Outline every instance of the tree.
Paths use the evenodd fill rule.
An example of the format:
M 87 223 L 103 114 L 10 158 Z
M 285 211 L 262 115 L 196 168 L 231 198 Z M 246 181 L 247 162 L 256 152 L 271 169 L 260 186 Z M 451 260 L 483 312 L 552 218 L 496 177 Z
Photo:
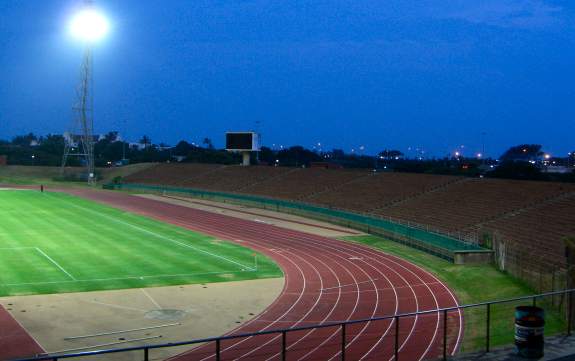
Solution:
M 29 147 L 32 141 L 36 141 L 38 140 L 37 136 L 32 133 L 28 133 L 30 134 L 17 136 L 12 139 L 12 144 L 15 145 Z
M 207 138 L 204 138 L 202 142 L 206 147 L 208 149 L 214 149 L 214 147 L 211 139 L 206 137 Z
M 490 175 L 494 177 L 503 178 L 518 179 L 533 180 L 544 179 L 543 175 L 538 167 L 530 163 L 521 161 L 514 161 L 508 160 L 503 162 L 498 166 L 496 167 L 494 171 L 490 172 Z
M 345 152 L 341 149 L 333 149 L 331 152 L 331 158 L 334 159 L 344 159 L 345 157 Z
M 64 150 L 64 137 L 61 135 L 50 134 L 45 137 L 42 137 L 41 141 L 38 147 L 38 151 L 56 155 L 61 155 Z
M 106 134 L 104 137 L 105 140 L 110 143 L 115 142 L 118 140 L 118 131 L 111 131 L 107 133 Z
M 262 162 L 270 164 L 270 165 L 275 163 L 276 156 L 276 152 L 272 150 L 272 149 L 268 147 L 263 146 L 260 148 L 259 157 L 259 161 Z
M 183 156 L 187 156 L 188 154 L 194 147 L 186 141 L 182 140 L 173 148 L 173 153 L 174 155 Z
M 537 144 L 522 144 L 516 146 L 510 147 L 502 156 L 501 154 L 500 160 L 505 161 L 525 161 L 536 160 L 544 154 L 541 150 L 542 146 Z
M 282 150 L 277 153 L 277 157 L 281 165 L 300 166 L 305 165 L 309 165 L 309 163 L 314 162 L 322 161 L 322 158 L 318 154 L 307 149 L 301 146 L 293 146 L 289 148 Z

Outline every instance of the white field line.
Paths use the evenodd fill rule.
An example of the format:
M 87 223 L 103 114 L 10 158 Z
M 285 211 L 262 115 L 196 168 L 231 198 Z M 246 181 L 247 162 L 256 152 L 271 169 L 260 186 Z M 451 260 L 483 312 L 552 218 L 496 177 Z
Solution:
M 29 246 L 31 247 L 6 247 L 0 248 L 0 252 L 2 250 L 8 250 L 29 249 L 33 249 L 40 253 L 40 254 L 46 258 L 53 264 L 66 274 L 69 277 L 73 280 L 76 281 L 77 279 L 73 276 L 54 260 L 39 248 L 37 247 L 33 247 Z M 4 284 L 7 285 L 9 284 Z
M 0 248 L 0 250 L 9 250 L 26 249 L 35 249 L 36 247 L 29 246 L 25 246 L 23 247 L 6 247 Z
M 76 281 L 76 278 L 73 276 L 60 265 L 53 259 L 44 252 L 39 248 L 38 247 L 34 247 L 37 251 L 45 257 L 67 275 L 73 280 Z
M 161 310 L 162 308 L 159 304 L 159 303 L 155 301 L 153 297 L 151 297 L 151 295 L 143 289 L 140 289 L 145 296 L 151 301 L 158 310 Z
M 232 263 L 248 270 L 255 271 L 253 267 L 245 265 L 241 263 L 199 248 L 189 245 L 165 236 L 157 233 L 124 221 L 119 220 L 109 216 L 75 204 L 71 202 L 66 202 L 75 207 L 107 219 L 117 223 L 123 224 L 144 233 L 150 234 L 154 236 L 176 244 L 182 247 L 189 248 L 194 250 L 225 261 Z
M 108 278 L 86 279 L 78 279 L 62 281 L 55 281 L 35 282 L 21 283 L 1 284 L 4 286 L 12 286 L 35 285 L 54 284 L 61 283 L 90 282 L 107 281 L 120 280 L 137 279 L 142 280 L 148 278 L 156 278 L 188 276 L 196 276 L 214 274 L 226 274 L 241 273 L 245 271 L 222 271 L 220 272 L 209 272 L 199 273 L 177 274 L 150 275 L 142 276 L 134 276 L 122 277 Z
M 125 309 L 133 311 L 144 312 L 148 312 L 148 310 L 146 310 L 130 307 L 126 306 L 116 305 L 105 303 L 97 301 L 85 301 L 83 302 L 90 303 L 91 303 L 108 307 L 121 309 Z

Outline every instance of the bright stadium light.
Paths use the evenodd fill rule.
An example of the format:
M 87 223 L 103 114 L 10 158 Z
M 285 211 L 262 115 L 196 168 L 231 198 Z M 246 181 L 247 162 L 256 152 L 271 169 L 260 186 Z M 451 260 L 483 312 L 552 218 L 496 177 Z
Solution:
M 73 122 L 70 140 L 75 136 L 80 139 L 78 145 L 71 141 L 65 141 L 61 172 L 63 176 L 69 156 L 79 156 L 85 165 L 88 183 L 95 184 L 94 140 L 93 133 L 94 124 L 93 113 L 93 99 L 92 66 L 93 60 L 92 49 L 96 42 L 103 39 L 109 31 L 110 25 L 108 19 L 94 7 L 94 0 L 83 0 L 83 7 L 70 19 L 69 28 L 70 35 L 80 41 L 85 48 L 80 75 L 80 84 L 77 90 L 78 99 L 74 107 L 75 116 Z M 81 130 L 80 134 L 75 133 L 77 129 Z
M 95 42 L 105 37 L 109 31 L 110 25 L 108 19 L 101 13 L 90 7 L 82 10 L 73 17 L 70 23 L 70 32 L 72 36 L 82 41 L 89 42 Z

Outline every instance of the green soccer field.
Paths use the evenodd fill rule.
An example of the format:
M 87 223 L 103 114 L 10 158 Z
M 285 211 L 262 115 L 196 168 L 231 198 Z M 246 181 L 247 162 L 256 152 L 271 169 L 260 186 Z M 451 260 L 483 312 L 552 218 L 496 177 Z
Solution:
M 18 190 L 0 190 L 0 296 L 30 294 L 72 292 L 228 281 L 281 277 L 283 273 L 272 260 L 247 248 L 221 240 L 66 194 L 58 193 Z

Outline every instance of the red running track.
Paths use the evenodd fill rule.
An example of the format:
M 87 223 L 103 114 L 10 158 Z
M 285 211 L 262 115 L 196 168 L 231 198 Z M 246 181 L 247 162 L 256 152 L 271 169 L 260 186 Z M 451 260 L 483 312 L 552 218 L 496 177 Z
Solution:
M 71 193 L 119 208 L 245 245 L 273 258 L 283 270 L 285 277 L 285 286 L 279 297 L 265 311 L 229 334 L 245 333 L 384 316 L 455 306 L 458 302 L 449 288 L 430 273 L 404 260 L 356 243 L 346 242 L 223 215 L 116 192 L 81 190 L 66 190 Z M 427 315 L 400 319 L 399 336 L 399 360 L 420 360 L 437 358 L 443 351 L 443 317 L 439 312 Z M 385 320 L 347 326 L 345 355 L 347 360 L 394 360 L 395 321 Z M 291 332 L 287 334 L 287 360 L 329 360 L 341 358 L 341 330 L 338 326 L 320 329 Z M 221 360 L 280 360 L 281 335 L 264 335 L 221 342 Z M 450 355 L 457 351 L 462 335 L 462 313 L 454 310 L 448 317 L 447 350 Z M 215 360 L 213 343 L 176 356 L 173 360 Z

